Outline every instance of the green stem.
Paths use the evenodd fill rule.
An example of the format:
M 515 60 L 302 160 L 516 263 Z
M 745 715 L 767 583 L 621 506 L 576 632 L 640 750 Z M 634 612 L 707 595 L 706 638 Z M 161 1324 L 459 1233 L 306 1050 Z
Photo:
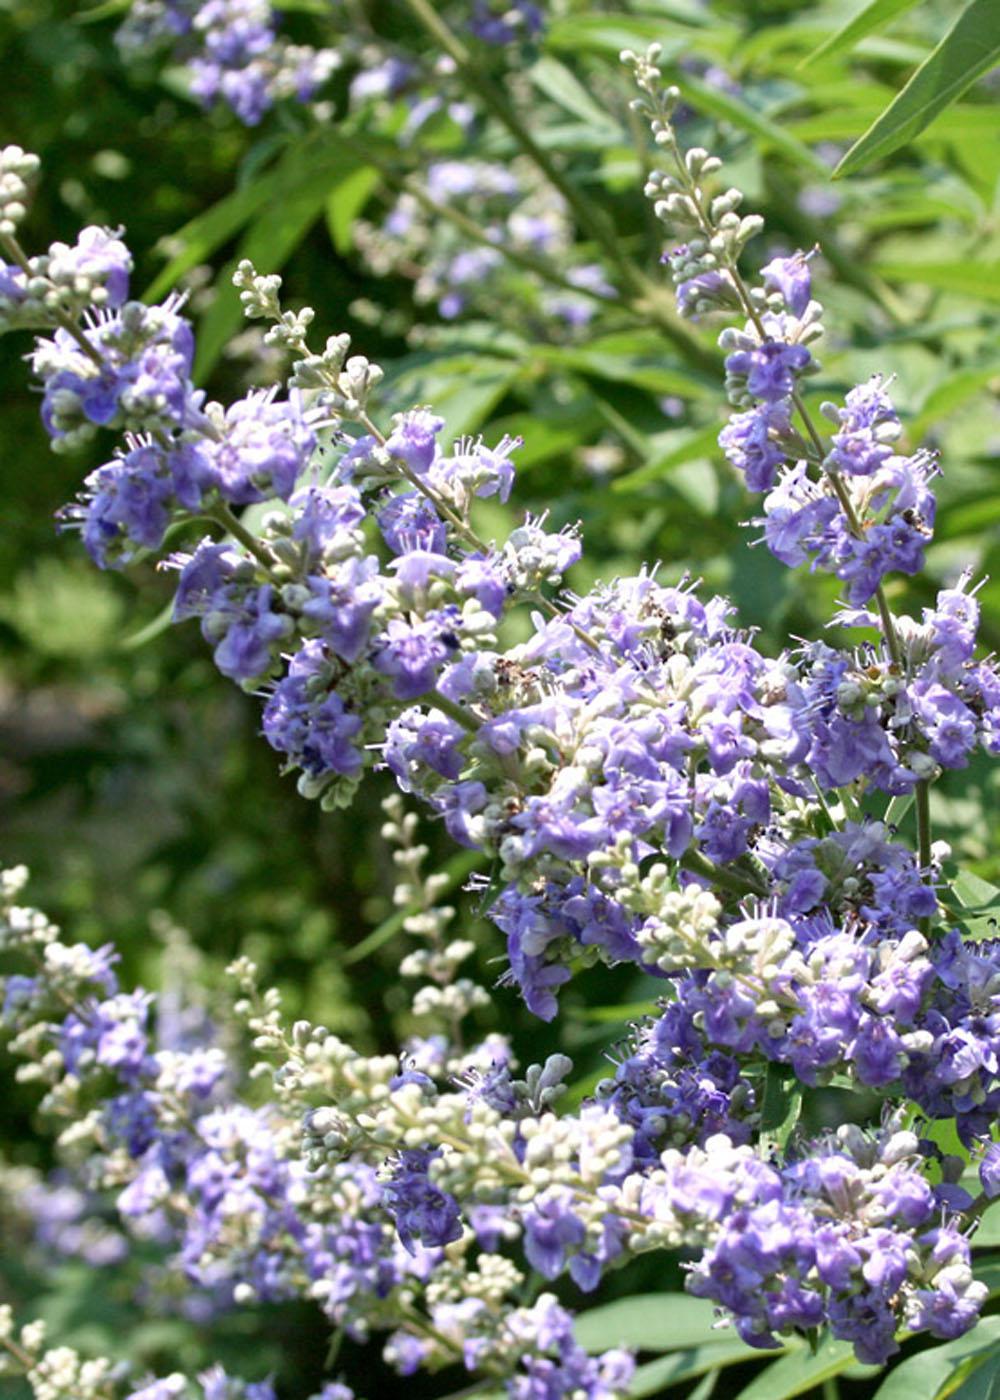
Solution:
M 919 868 L 926 873 L 930 868 L 932 857 L 932 843 L 929 800 L 930 784 L 929 780 L 923 779 L 916 782 L 915 799 L 917 826 L 918 860 Z M 930 927 L 930 920 L 926 918 L 921 921 L 921 930 L 926 934 Z
M 695 850 L 690 848 L 680 859 L 679 863 L 681 867 L 708 880 L 713 884 L 732 893 L 742 896 L 753 895 L 764 897 L 768 891 L 757 883 L 734 872 L 719 867 Z
M 467 731 L 471 733 L 478 733 L 481 724 L 461 706 L 434 689 L 427 695 L 427 703 L 442 711 Z
M 56 309 L 54 313 L 57 323 L 72 336 L 87 356 L 100 368 L 104 369 L 104 360 L 98 349 L 92 344 L 74 318 L 61 309 Z M 0 235 L 0 244 L 29 278 L 34 276 L 27 256 L 16 238 L 11 235 Z
M 265 569 L 268 573 L 272 573 L 274 561 L 261 543 L 242 523 L 230 507 L 223 501 L 204 513 L 205 517 L 217 523 L 242 545 Z
M 623 253 L 618 233 L 579 192 L 528 131 L 516 110 L 486 72 L 479 67 L 465 43 L 455 35 L 428 0 L 405 0 L 406 5 L 417 20 L 451 58 L 470 93 L 478 97 L 563 198 L 582 228 L 603 250 L 618 272 L 630 300 L 653 318 L 661 329 L 685 354 L 703 367 L 716 368 L 716 356 L 696 338 L 675 311 L 658 296 L 659 289 Z
M 983 1214 L 1000 1198 L 988 1195 L 984 1190 L 975 1198 L 970 1206 L 962 1213 L 962 1217 L 966 1224 L 977 1223 Z

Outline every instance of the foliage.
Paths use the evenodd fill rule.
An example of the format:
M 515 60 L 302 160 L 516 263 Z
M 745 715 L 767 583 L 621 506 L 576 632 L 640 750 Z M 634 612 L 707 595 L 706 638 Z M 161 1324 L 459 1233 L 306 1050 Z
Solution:
M 514 498 L 477 501 L 474 522 L 485 538 L 504 538 L 525 511 L 548 511 L 552 533 L 581 520 L 587 551 L 570 576 L 575 592 L 659 558 L 670 582 L 689 573 L 731 597 L 765 653 L 820 630 L 841 588 L 834 578 L 785 570 L 762 548 L 747 550 L 743 523 L 756 507 L 718 448 L 720 364 L 712 320 L 682 321 L 657 267 L 663 235 L 640 193 L 654 159 L 618 68 L 618 50 L 662 41 L 664 76 L 680 88 L 683 143 L 717 149 L 768 232 L 746 255 L 752 271 L 792 248 L 821 246 L 812 274 L 827 284 L 831 338 L 805 396 L 812 410 L 875 372 L 890 376 L 911 449 L 924 439 L 942 452 L 937 522 L 923 575 L 886 580 L 892 610 L 917 616 L 964 567 L 997 580 L 996 396 L 998 392 L 995 197 L 1000 172 L 990 62 L 991 5 L 870 5 L 859 27 L 854 4 L 553 3 L 539 32 L 527 21 L 500 45 L 467 33 L 468 5 L 283 5 L 282 36 L 340 59 L 306 104 L 280 97 L 248 127 L 220 100 L 205 110 L 190 96 L 190 49 L 118 50 L 112 37 L 126 7 L 12 0 L 0 9 L 5 75 L 0 111 L 6 138 L 42 154 L 45 172 L 30 213 L 32 247 L 71 238 L 78 224 L 126 225 L 149 301 L 183 288 L 198 337 L 197 382 L 224 401 L 284 374 L 286 362 L 242 316 L 232 274 L 242 259 L 284 277 L 285 305 L 315 307 L 316 343 L 346 328 L 386 369 L 380 415 L 430 402 L 445 421 L 444 435 L 523 436 Z M 122 982 L 171 985 L 172 968 L 186 965 L 214 1008 L 227 1003 L 223 967 L 243 953 L 281 990 L 289 1016 L 324 1025 L 366 1054 L 391 1052 L 418 1023 L 400 979 L 392 859 L 378 833 L 388 777 L 376 774 L 344 813 L 301 801 L 259 738 L 256 702 L 219 681 L 193 629 L 166 629 L 170 581 L 142 556 L 127 578 L 83 569 L 76 541 L 54 535 L 49 518 L 110 453 L 110 437 L 74 456 L 44 453 L 34 400 L 21 391 L 23 338 L 3 340 L 8 446 L 2 465 L 8 507 L 0 617 L 8 854 L 33 866 L 33 899 L 92 945 L 112 939 L 123 955 Z M 958 1343 L 908 1343 L 902 1364 L 876 1377 L 842 1343 L 785 1339 L 768 1366 L 730 1333 L 706 1331 L 706 1305 L 684 1295 L 678 1257 L 642 1256 L 608 1278 L 577 1334 L 589 1351 L 632 1342 L 651 1355 L 636 1371 L 634 1395 L 704 1384 L 719 1394 L 828 1394 L 840 1374 L 853 1393 L 989 1394 L 991 1318 Z M 137 1289 L 156 1252 L 94 1275 L 32 1240 L 31 1212 L 10 1208 L 5 1286 L 23 1315 L 46 1315 L 55 1334 L 87 1353 L 127 1354 L 139 1368 L 194 1373 L 218 1358 L 234 1373 L 254 1340 L 253 1378 L 276 1368 L 283 1397 L 300 1400 L 323 1383 L 326 1335 L 313 1307 L 291 1302 L 205 1321 L 152 1310 Z M 578 1102 L 608 1070 L 605 1047 L 656 1002 L 663 985 L 628 965 L 583 969 L 562 993 L 558 1034 L 526 1013 L 508 989 L 494 993 L 523 1065 L 569 1050 L 577 1066 L 565 1103 Z M 990 935 L 998 881 L 995 767 L 976 757 L 933 789 L 932 824 L 969 875 L 952 884 L 956 919 L 972 938 Z M 438 822 L 420 830 L 477 947 L 479 978 L 492 979 L 500 946 L 487 918 L 497 873 L 475 853 L 459 859 Z M 50 1147 L 31 1127 L 35 1097 L 21 1088 L 3 1146 L 17 1171 L 49 1170 Z M 805 1092 L 800 1131 L 811 1135 L 872 1107 L 835 1085 Z M 396 1378 L 351 1340 L 340 1357 L 371 1397 L 425 1384 Z M 778 1074 L 761 1086 L 772 1140 L 783 1147 L 801 1109 Z M 987 649 L 1000 637 L 997 582 L 978 592 Z M 475 866 L 489 892 L 458 893 Z M 512 617 L 505 640 L 522 641 L 530 624 Z M 479 1009 L 471 1017 L 478 1039 L 495 1023 Z M 902 829 L 916 834 L 915 811 L 896 809 Z M 259 533 L 262 512 L 249 505 L 243 523 Z

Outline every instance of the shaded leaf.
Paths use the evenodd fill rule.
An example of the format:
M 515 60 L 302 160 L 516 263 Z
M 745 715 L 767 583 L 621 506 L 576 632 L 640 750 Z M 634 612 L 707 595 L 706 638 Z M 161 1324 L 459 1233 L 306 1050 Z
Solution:
M 760 1129 L 763 1138 L 784 1148 L 801 1114 L 803 1095 L 802 1087 L 788 1068 L 773 1063 L 768 1064 L 765 1074 Z
M 949 31 L 873 125 L 850 149 L 834 170 L 834 178 L 850 174 L 904 146 L 926 128 L 942 110 L 956 100 L 975 80 L 994 66 L 1000 56 L 1000 7 L 995 0 L 972 0 Z

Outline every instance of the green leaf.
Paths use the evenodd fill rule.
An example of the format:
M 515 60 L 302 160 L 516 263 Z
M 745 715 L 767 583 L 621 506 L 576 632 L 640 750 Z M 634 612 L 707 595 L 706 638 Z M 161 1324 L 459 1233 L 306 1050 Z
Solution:
M 627 383 L 656 394 L 672 394 L 702 397 L 707 387 L 714 385 L 715 380 L 680 363 L 674 364 L 664 359 L 663 339 L 657 332 L 629 331 L 601 336 L 584 346 L 561 346 L 543 345 L 536 348 L 536 356 L 550 364 L 560 365 L 616 383 Z
M 648 1363 L 637 1368 L 628 1392 L 630 1400 L 641 1400 L 645 1397 L 655 1396 L 664 1390 L 696 1378 L 717 1369 L 760 1360 L 762 1352 L 737 1341 L 730 1341 L 674 1352 L 668 1356 Z
M 893 1368 L 875 1394 L 874 1400 L 913 1400 L 917 1397 L 936 1397 L 967 1359 L 994 1348 L 1000 1336 L 1000 1317 L 989 1317 L 981 1320 L 972 1332 L 957 1340 L 924 1350 Z
M 968 909 L 980 909 L 986 906 L 1000 902 L 1000 888 L 968 871 L 960 871 L 951 882 L 951 889 L 962 907 Z
M 985 1259 L 977 1258 L 974 1267 L 974 1273 L 977 1281 L 986 1284 L 991 1298 L 1000 1294 L 1000 1256 Z M 974 1176 L 971 1186 L 966 1189 L 978 1190 L 978 1176 Z
M 407 358 L 389 371 L 383 384 L 383 396 L 394 409 L 402 409 L 416 402 L 433 403 L 435 410 L 445 421 L 445 435 L 453 438 L 478 430 L 521 374 L 523 367 L 519 361 L 506 357 L 462 353 L 457 355 L 418 354 Z
M 616 478 L 612 484 L 612 490 L 619 492 L 630 492 L 661 480 L 670 474 L 674 469 L 687 463 L 703 459 L 717 451 L 719 424 L 710 424 L 705 427 L 683 434 L 681 440 L 665 452 L 654 454 L 652 459 L 639 467 Z
M 341 254 L 349 253 L 353 246 L 353 225 L 379 182 L 379 171 L 371 166 L 363 166 L 350 172 L 335 184 L 329 195 L 326 207 L 326 219 L 334 249 Z
M 940 290 L 968 296 L 982 302 L 1000 303 L 1000 262 L 981 263 L 964 261 L 960 262 L 893 262 L 876 265 L 872 271 L 892 282 L 922 283 Z
M 887 825 L 898 826 L 913 805 L 915 798 L 915 794 L 909 793 L 895 796 L 891 798 L 886 808 L 883 820 Z
M 850 149 L 834 171 L 834 178 L 850 174 L 910 142 L 1000 58 L 1000 7 L 995 0 L 972 0 L 949 31 L 873 125 Z
M 752 107 L 743 99 L 710 86 L 702 81 L 682 72 L 677 74 L 676 83 L 682 92 L 699 110 L 726 121 L 756 137 L 764 148 L 779 151 L 794 163 L 825 180 L 829 178 L 829 169 L 812 151 L 777 122 Z
M 667 60 L 685 46 L 683 41 L 664 42 L 666 38 L 664 21 L 656 18 L 586 14 L 574 14 L 563 18 L 552 19 L 548 26 L 545 38 L 545 49 L 571 53 L 592 52 L 616 57 L 625 48 L 644 50 L 651 42 L 663 42 L 664 56 Z
M 760 1127 L 762 1139 L 772 1142 L 784 1148 L 801 1114 L 803 1097 L 802 1086 L 787 1067 L 769 1063 L 765 1075 Z
M 947 1392 L 952 1400 L 1000 1400 L 1000 1354 L 987 1359 L 974 1367 L 970 1376 L 961 1383 L 957 1389 Z
M 941 380 L 928 394 L 910 431 L 913 440 L 918 441 L 930 427 L 959 407 L 994 380 L 1000 381 L 1000 363 L 986 368 L 962 368 Z
M 606 139 L 620 139 L 621 134 L 618 127 L 609 117 L 608 111 L 597 104 L 582 84 L 564 64 L 550 55 L 542 55 L 529 70 L 529 77 L 541 93 L 575 116 L 604 133 Z
M 711 1344 L 721 1346 L 733 1344 L 733 1333 L 718 1328 L 715 1305 L 708 1300 L 696 1298 L 686 1293 L 663 1293 L 641 1295 L 618 1299 L 578 1315 L 574 1323 L 574 1336 L 588 1352 L 595 1353 L 617 1347 L 626 1347 L 644 1351 L 663 1352 Z
M 853 1364 L 855 1357 L 851 1343 L 827 1339 L 814 1353 L 805 1348 L 779 1359 L 765 1368 L 739 1394 L 736 1400 L 786 1400 L 817 1388 Z
M 648 1000 L 617 1005 L 601 1006 L 587 1006 L 580 1009 L 579 1014 L 583 1020 L 601 1023 L 621 1023 L 641 1019 L 655 1014 L 660 1004 L 654 1000 Z
M 802 60 L 798 66 L 802 68 L 854 47 L 864 37 L 882 28 L 899 14 L 913 7 L 919 0 L 873 0 L 844 26 L 835 32 Z
M 339 142 L 314 153 L 305 167 L 296 164 L 297 178 L 288 177 L 274 188 L 269 199 L 241 240 L 236 257 L 223 271 L 218 281 L 218 295 L 199 325 L 195 378 L 202 379 L 210 372 L 228 340 L 241 323 L 242 311 L 238 295 L 231 284 L 232 273 L 240 259 L 249 258 L 263 275 L 279 271 L 323 211 L 331 189 L 342 179 L 363 166 L 363 156 Z
M 995 1205 L 981 1217 L 978 1227 L 971 1240 L 973 1250 L 987 1249 L 1000 1247 L 1000 1211 Z M 973 1191 L 977 1188 L 974 1180 L 971 1184 Z
M 75 22 L 81 24 L 88 24 L 121 14 L 130 7 L 132 0 L 102 0 L 101 3 L 88 7 L 74 17 Z

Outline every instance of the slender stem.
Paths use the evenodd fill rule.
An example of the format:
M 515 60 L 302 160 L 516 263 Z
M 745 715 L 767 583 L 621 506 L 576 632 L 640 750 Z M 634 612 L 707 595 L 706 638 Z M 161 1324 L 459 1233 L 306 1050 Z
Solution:
M 1000 1197 L 992 1196 L 983 1191 L 975 1198 L 970 1206 L 962 1213 L 962 1217 L 966 1224 L 978 1223 L 981 1217 Z
M 10 1338 L 1 1338 L 0 1343 L 23 1368 L 26 1373 L 34 1369 L 37 1360 Z
M 244 526 L 228 504 L 221 502 L 204 513 L 207 518 L 216 522 L 239 542 L 270 574 L 273 568 L 274 562 L 266 549 L 254 535 Z
M 681 867 L 710 881 L 716 886 L 742 896 L 750 895 L 765 896 L 768 892 L 762 886 L 746 877 L 718 866 L 693 849 L 689 849 L 680 859 L 679 863 Z
M 918 859 L 921 869 L 926 870 L 930 867 L 932 857 L 931 844 L 931 830 L 929 804 L 930 783 L 926 778 L 916 783 L 915 800 L 917 819 L 918 851 Z
M 617 232 L 580 193 L 532 136 L 505 95 L 475 61 L 469 49 L 448 26 L 428 0 L 404 0 L 412 14 L 453 60 L 469 91 L 477 96 L 507 130 L 518 145 L 562 196 L 573 212 L 579 224 L 603 250 L 618 271 L 631 300 L 640 302 L 666 335 L 691 358 L 704 367 L 715 366 L 715 356 L 695 337 L 677 314 L 657 296 L 658 289 L 624 253 Z
M 477 733 L 480 728 L 480 723 L 460 705 L 446 697 L 439 690 L 435 689 L 428 693 L 427 703 L 440 710 L 470 733 Z
M 104 360 L 98 349 L 92 344 L 76 321 L 61 308 L 56 308 L 54 313 L 57 321 L 77 342 L 81 348 L 98 367 L 104 369 Z M 34 277 L 28 258 L 17 239 L 10 235 L 0 235 L 0 243 L 27 277 Z

